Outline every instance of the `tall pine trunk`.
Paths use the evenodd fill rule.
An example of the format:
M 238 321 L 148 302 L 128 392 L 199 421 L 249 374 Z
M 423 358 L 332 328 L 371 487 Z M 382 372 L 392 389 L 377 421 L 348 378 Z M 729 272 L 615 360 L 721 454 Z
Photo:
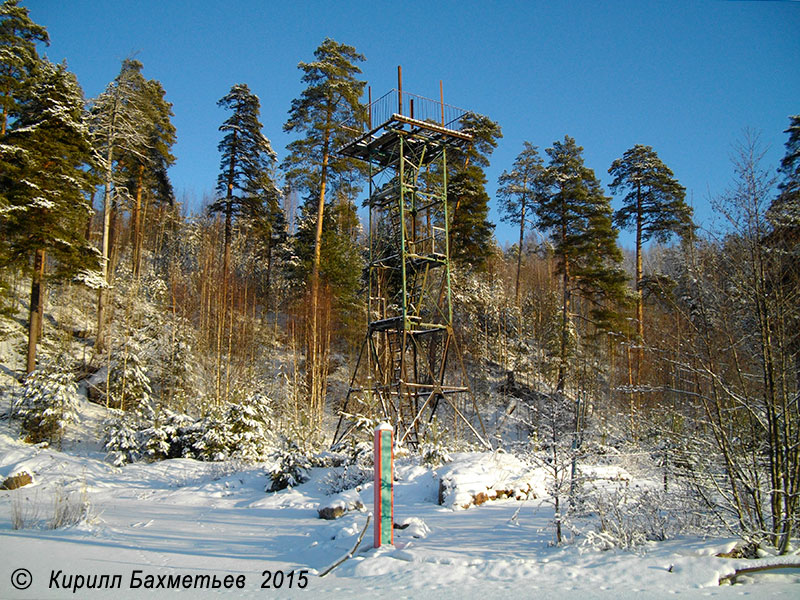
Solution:
M 525 194 L 523 194 L 521 204 L 519 241 L 515 285 L 515 298 L 518 311 L 521 311 L 520 280 L 521 267 L 525 225 L 525 217 L 526 199 Z M 523 185 L 527 185 L 527 181 L 525 181 Z
M 29 373 L 35 369 L 36 363 L 36 351 L 38 342 L 42 328 L 44 308 L 44 296 L 45 252 L 42 248 L 35 251 L 34 262 L 34 269 L 31 282 L 31 289 L 29 313 L 29 323 L 27 357 L 26 372 Z
M 325 198 L 327 179 L 327 170 L 329 158 L 331 116 L 329 113 L 324 134 L 322 152 L 322 164 L 313 260 L 311 277 L 310 322 L 306 361 L 307 365 L 306 375 L 312 413 L 314 418 L 321 423 L 324 406 L 324 381 L 321 381 L 324 371 L 322 363 L 325 355 L 322 336 L 319 325 L 319 279 Z
M 141 209 L 143 186 L 144 164 L 138 166 L 135 199 L 132 217 L 132 235 L 133 239 L 132 258 L 132 272 L 134 277 L 139 277 L 141 248 L 142 243 L 141 236 L 142 222 Z
M 115 103 L 108 129 L 106 140 L 106 156 L 103 207 L 103 223 L 101 249 L 101 271 L 104 281 L 108 284 L 109 274 L 109 252 L 111 220 L 112 173 L 113 151 L 113 133 L 116 127 L 117 112 L 116 107 L 117 98 L 115 95 Z M 104 349 L 105 339 L 105 314 L 107 299 L 107 288 L 103 287 L 98 290 L 97 326 L 95 346 L 95 352 L 100 352 Z
M 636 310 L 638 343 L 637 352 L 636 375 L 635 384 L 639 385 L 640 372 L 643 362 L 644 329 L 643 324 L 643 291 L 641 287 L 643 276 L 642 243 L 642 231 L 643 225 L 641 187 L 640 182 L 637 187 L 637 206 L 636 229 L 636 268 L 635 280 L 636 290 Z

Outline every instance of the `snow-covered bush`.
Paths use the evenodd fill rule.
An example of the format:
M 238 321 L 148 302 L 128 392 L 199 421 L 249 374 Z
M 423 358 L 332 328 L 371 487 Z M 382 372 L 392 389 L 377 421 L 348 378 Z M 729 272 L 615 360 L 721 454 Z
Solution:
M 105 449 L 109 452 L 116 466 L 144 459 L 153 461 L 180 457 L 208 461 L 221 461 L 233 458 L 246 461 L 263 460 L 268 454 L 272 444 L 269 402 L 265 397 L 254 395 L 241 404 L 231 404 L 225 409 L 213 408 L 203 417 L 196 419 L 185 414 L 158 407 L 154 408 L 147 402 L 139 405 L 141 410 L 127 412 L 117 411 L 117 416 L 106 423 Z
M 440 428 L 438 418 L 434 418 L 429 424 L 423 441 L 420 446 L 420 456 L 423 464 L 433 467 L 437 467 L 452 461 L 449 449 L 445 441 L 446 431 Z
M 586 532 L 584 545 L 595 549 L 606 550 L 614 548 L 633 549 L 642 545 L 649 541 L 663 541 L 675 536 L 689 527 L 689 516 L 677 505 L 674 493 L 671 495 L 657 488 L 645 488 L 627 485 L 622 485 L 610 490 L 602 489 L 586 497 L 586 508 L 590 509 L 597 519 L 596 528 Z
M 308 471 L 312 465 L 311 457 L 298 446 L 294 441 L 284 439 L 282 447 L 272 455 L 272 461 L 268 471 L 271 482 L 266 491 L 277 491 L 298 485 L 309 479 Z
M 230 436 L 229 443 L 232 456 L 247 461 L 261 460 L 269 451 L 268 421 L 268 410 L 265 404 L 261 403 L 256 397 L 251 397 L 246 401 L 240 404 L 232 404 L 228 407 L 227 416 Z
M 116 416 L 104 423 L 105 434 L 104 441 L 104 448 L 109 454 L 114 465 L 119 467 L 125 464 L 135 462 L 141 455 L 141 437 L 136 416 L 126 414 L 121 411 L 115 411 Z
M 110 367 L 108 389 L 109 401 L 111 406 L 124 410 L 146 410 L 147 405 L 151 402 L 152 392 L 150 379 L 140 357 L 140 350 L 137 344 L 130 339 L 123 351 L 117 354 Z
M 187 415 L 164 409 L 152 420 L 152 426 L 146 428 L 141 431 L 143 450 L 143 455 L 149 460 L 159 460 L 183 457 L 186 445 L 186 430 L 192 426 L 194 422 L 192 418 Z
M 330 469 L 324 480 L 328 494 L 335 494 L 358 487 L 371 480 L 374 472 L 373 443 L 366 441 L 359 441 L 349 445 L 345 453 L 340 454 L 343 459 L 342 464 Z
M 77 388 L 72 372 L 62 360 L 45 364 L 41 367 L 29 373 L 15 398 L 12 411 L 13 416 L 21 421 L 22 430 L 26 435 L 26 440 L 33 443 L 60 440 L 67 423 L 78 421 L 77 405 L 78 401 Z
M 230 425 L 221 411 L 214 411 L 192 425 L 187 433 L 192 446 L 187 446 L 184 451 L 184 456 L 206 461 L 223 461 L 229 457 L 231 448 L 230 439 Z

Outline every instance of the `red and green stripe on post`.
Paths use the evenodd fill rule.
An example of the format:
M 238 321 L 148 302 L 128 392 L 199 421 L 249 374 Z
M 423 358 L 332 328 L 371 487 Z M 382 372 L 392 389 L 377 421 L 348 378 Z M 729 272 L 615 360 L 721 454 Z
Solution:
M 393 544 L 393 429 L 388 423 L 380 423 L 374 432 L 374 547 L 378 548 L 383 544 Z

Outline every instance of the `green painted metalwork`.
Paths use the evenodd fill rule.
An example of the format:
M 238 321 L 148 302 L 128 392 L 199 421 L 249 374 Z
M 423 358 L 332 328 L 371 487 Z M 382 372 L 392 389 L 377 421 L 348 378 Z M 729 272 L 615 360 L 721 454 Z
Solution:
M 453 301 L 450 272 L 449 215 L 447 203 L 447 148 L 468 146 L 472 136 L 459 130 L 457 120 L 447 127 L 393 113 L 391 118 L 339 151 L 343 154 L 366 161 L 370 166 L 369 273 L 368 326 L 361 354 L 368 358 L 356 366 L 334 440 L 341 440 L 352 428 L 352 422 L 345 426 L 345 413 L 375 414 L 395 425 L 398 444 L 418 445 L 426 428 L 441 404 L 447 405 L 485 445 L 489 446 L 481 417 L 472 399 L 472 417 L 479 425 L 480 433 L 457 406 L 459 395 L 470 394 L 469 384 L 459 355 L 460 370 L 448 366 L 448 357 L 458 349 L 453 336 Z

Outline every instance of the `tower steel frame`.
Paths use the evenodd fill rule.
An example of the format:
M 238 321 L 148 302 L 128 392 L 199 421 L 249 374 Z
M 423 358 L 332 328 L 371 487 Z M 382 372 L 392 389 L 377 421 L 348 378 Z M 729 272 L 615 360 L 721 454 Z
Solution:
M 341 411 L 334 439 L 334 444 L 346 437 L 356 426 L 355 414 L 376 414 L 395 425 L 397 444 L 418 447 L 426 429 L 442 404 L 448 406 L 457 426 L 462 426 L 486 447 L 491 447 L 467 377 L 462 356 L 453 329 L 449 224 L 447 193 L 447 150 L 469 146 L 472 135 L 456 129 L 458 119 L 447 125 L 394 113 L 384 122 L 339 150 L 341 154 L 365 161 L 369 166 L 369 241 L 367 330 Z

